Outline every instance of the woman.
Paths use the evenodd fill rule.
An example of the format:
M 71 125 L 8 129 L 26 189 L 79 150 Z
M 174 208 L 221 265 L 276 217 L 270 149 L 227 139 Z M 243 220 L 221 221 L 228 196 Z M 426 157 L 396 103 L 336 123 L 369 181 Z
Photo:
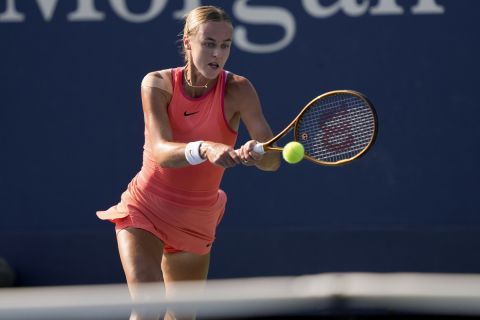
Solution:
M 186 67 L 167 69 L 150 73 L 143 79 L 141 89 L 145 126 L 145 143 L 142 169 L 130 183 L 119 204 L 106 211 L 96 213 L 100 218 L 114 222 L 116 226 L 118 246 L 123 267 L 131 293 L 134 297 L 139 293 L 134 289 L 137 283 L 163 281 L 168 294 L 173 282 L 187 280 L 206 280 L 208 271 L 211 246 L 214 240 L 215 230 L 222 217 L 226 202 L 226 194 L 218 188 L 225 169 L 240 164 L 268 171 L 277 170 L 280 164 L 279 155 L 274 153 L 259 154 L 254 152 L 253 148 L 257 141 L 268 141 L 273 135 L 263 115 L 256 91 L 247 79 L 224 70 L 230 51 L 233 29 L 230 19 L 222 9 L 210 5 L 193 9 L 186 17 L 182 41 Z M 233 150 L 240 122 L 244 123 L 252 139 L 237 150 Z M 133 313 L 130 319 L 141 319 L 141 314 Z M 166 315 L 166 319 L 175 318 L 171 313 Z

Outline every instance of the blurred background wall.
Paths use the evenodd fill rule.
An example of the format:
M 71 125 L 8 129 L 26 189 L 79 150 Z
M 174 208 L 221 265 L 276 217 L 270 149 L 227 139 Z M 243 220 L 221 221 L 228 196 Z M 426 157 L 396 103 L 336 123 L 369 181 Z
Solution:
M 226 214 L 219 228 L 213 251 L 210 277 L 217 278 L 350 271 L 480 272 L 480 207 L 479 203 L 480 153 L 480 109 L 477 101 L 480 47 L 478 39 L 480 2 L 472 0 L 455 1 L 439 0 L 315 0 L 291 1 L 244 0 L 224 1 L 112 0 L 106 1 L 0 0 L 0 254 L 16 272 L 16 285 L 43 285 L 124 282 L 112 224 L 96 219 L 95 212 L 113 206 L 140 167 L 143 142 L 143 118 L 139 93 L 141 80 L 147 72 L 182 65 L 177 42 L 182 26 L 181 17 L 193 7 L 209 4 L 222 6 L 231 16 L 235 25 L 234 44 L 226 69 L 248 77 L 258 90 L 266 116 L 275 133 L 285 127 L 305 103 L 327 90 L 352 89 L 365 93 L 377 107 L 380 125 L 378 140 L 371 152 L 357 162 L 338 168 L 320 167 L 306 162 L 296 165 L 283 164 L 276 174 L 239 166 L 226 171 L 222 187 L 229 196 Z M 238 143 L 248 138 L 242 126 Z

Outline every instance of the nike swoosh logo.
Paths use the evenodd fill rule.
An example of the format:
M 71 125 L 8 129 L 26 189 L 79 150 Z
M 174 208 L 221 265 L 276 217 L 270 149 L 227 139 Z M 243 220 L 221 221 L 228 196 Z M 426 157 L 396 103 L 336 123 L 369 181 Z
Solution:
M 199 112 L 198 111 L 196 112 L 188 113 L 186 110 L 184 113 L 184 116 L 190 116 L 195 114 Z

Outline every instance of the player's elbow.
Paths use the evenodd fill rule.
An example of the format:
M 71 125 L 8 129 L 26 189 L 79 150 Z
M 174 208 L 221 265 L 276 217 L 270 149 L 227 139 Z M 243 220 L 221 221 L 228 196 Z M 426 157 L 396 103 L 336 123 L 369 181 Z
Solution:
M 173 167 L 173 164 L 169 155 L 169 151 L 167 149 L 165 145 L 159 143 L 154 146 L 152 151 L 153 155 L 153 159 L 160 167 L 165 168 Z
M 273 172 L 278 170 L 280 166 L 280 163 L 278 163 L 278 164 L 266 166 L 259 167 L 262 171 L 266 171 Z
M 279 157 L 276 155 L 272 156 L 274 157 L 264 157 L 260 163 L 258 164 L 257 165 L 258 168 L 263 171 L 269 171 L 274 172 L 272 171 L 277 171 L 280 167 L 281 162 Z
M 162 152 L 158 152 L 158 151 L 154 153 L 154 159 L 155 163 L 159 165 L 160 167 L 164 168 L 168 168 L 169 166 L 169 162 L 167 157 Z

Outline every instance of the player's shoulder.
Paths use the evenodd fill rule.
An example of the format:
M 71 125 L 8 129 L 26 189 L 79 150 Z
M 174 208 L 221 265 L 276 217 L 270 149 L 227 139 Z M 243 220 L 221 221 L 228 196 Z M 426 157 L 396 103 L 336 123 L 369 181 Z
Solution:
M 173 90 L 171 69 L 164 69 L 162 70 L 152 71 L 146 74 L 143 78 L 141 84 L 142 87 L 148 87 L 157 88 L 167 92 L 171 94 Z
M 248 78 L 235 74 L 231 74 L 227 80 L 227 86 L 225 92 L 225 104 L 226 108 L 233 108 L 234 111 L 237 111 L 242 113 L 245 108 L 251 108 L 252 106 L 259 105 L 259 101 L 257 93 L 253 85 Z
M 231 72 L 228 72 L 227 85 L 227 92 L 234 94 L 244 95 L 245 94 L 252 93 L 255 91 L 253 85 L 248 78 L 245 77 Z

